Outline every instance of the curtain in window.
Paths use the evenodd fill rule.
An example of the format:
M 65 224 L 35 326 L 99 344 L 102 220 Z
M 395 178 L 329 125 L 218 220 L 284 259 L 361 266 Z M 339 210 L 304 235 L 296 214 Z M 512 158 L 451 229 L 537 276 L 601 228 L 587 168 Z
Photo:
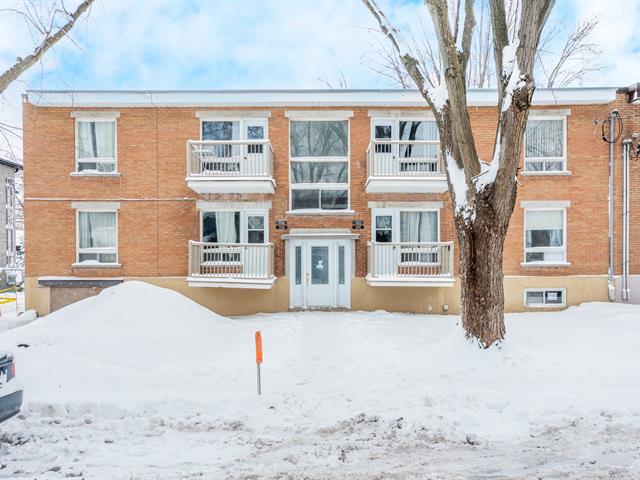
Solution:
M 236 243 L 240 241 L 237 235 L 236 224 L 236 212 L 216 212 L 215 214 L 217 230 L 217 241 L 220 243 Z
M 116 246 L 116 216 L 115 212 L 79 212 L 79 246 L 81 249 L 86 248 L 107 248 Z
M 115 158 L 115 122 L 78 122 L 78 158 Z
M 400 242 L 436 242 L 438 235 L 437 212 L 400 212 Z
M 526 213 L 526 247 L 557 247 L 563 245 L 563 227 L 564 220 L 562 211 L 530 211 Z
M 526 151 L 525 156 L 528 158 L 556 158 L 563 157 L 563 124 L 562 120 L 529 120 L 526 129 Z

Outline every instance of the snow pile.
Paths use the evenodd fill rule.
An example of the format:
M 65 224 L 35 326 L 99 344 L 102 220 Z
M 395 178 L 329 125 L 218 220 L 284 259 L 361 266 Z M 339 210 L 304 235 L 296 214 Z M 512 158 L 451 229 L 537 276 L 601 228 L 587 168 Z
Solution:
M 16 328 L 27 324 L 32 322 L 36 320 L 37 315 L 35 310 L 29 310 L 17 315 L 19 316 L 3 315 L 0 319 L 0 332 Z
M 232 320 L 213 314 L 174 292 L 131 281 L 20 328 L 0 334 L 0 340 L 16 353 L 18 375 L 25 387 L 25 416 L 3 425 L 0 449 L 7 475 L 47 478 L 285 478 L 640 478 L 640 391 L 639 366 L 640 306 L 594 303 L 555 313 L 512 314 L 507 317 L 507 340 L 499 347 L 485 352 L 466 340 L 456 316 L 394 314 L 383 312 L 296 312 L 258 315 Z M 256 396 L 253 331 L 262 330 L 264 342 L 263 397 Z M 16 348 L 17 343 L 28 343 L 28 348 Z
M 235 322 L 212 312 L 174 291 L 135 281 L 130 281 L 101 291 L 99 295 L 85 299 L 39 319 L 23 327 L 8 331 L 0 340 L 0 346 L 15 352 L 27 400 L 46 401 L 56 398 L 72 401 L 77 400 L 109 399 L 138 400 L 157 398 L 160 391 L 165 391 L 167 396 L 184 396 L 174 388 L 178 378 L 191 379 L 196 386 L 201 380 L 197 356 L 207 349 L 213 349 L 215 343 L 230 337 L 229 332 L 234 330 Z M 191 370 L 184 373 L 185 365 Z

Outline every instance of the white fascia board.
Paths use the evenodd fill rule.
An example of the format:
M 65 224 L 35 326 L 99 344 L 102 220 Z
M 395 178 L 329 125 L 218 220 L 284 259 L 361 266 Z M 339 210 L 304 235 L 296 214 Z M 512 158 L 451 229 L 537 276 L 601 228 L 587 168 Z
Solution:
M 367 107 L 425 107 L 426 102 L 417 90 L 328 90 L 266 90 L 186 91 L 27 91 L 27 101 L 36 106 L 49 107 L 203 107 L 326 107 L 330 106 L 335 107 L 363 106 Z M 591 88 L 536 89 L 532 102 L 533 106 L 546 105 L 599 104 L 611 103 L 616 97 L 616 88 L 606 87 Z M 468 106 L 495 106 L 497 102 L 497 92 L 493 89 L 477 89 L 468 91 Z
M 520 202 L 521 204 L 521 208 L 528 209 L 559 209 L 570 208 L 572 202 L 568 201 L 526 201 L 524 200 Z

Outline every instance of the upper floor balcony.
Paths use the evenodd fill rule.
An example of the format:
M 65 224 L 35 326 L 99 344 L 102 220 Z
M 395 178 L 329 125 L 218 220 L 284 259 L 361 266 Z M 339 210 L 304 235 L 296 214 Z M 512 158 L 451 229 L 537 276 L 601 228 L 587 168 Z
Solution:
M 367 174 L 366 189 L 367 193 L 403 192 L 422 193 L 440 193 L 447 190 L 447 182 L 438 140 L 371 140 L 367 150 Z
M 270 141 L 266 139 L 246 140 L 219 140 L 187 141 L 187 176 L 186 180 L 189 187 L 200 194 L 217 193 L 274 193 L 275 183 L 273 176 L 273 151 Z

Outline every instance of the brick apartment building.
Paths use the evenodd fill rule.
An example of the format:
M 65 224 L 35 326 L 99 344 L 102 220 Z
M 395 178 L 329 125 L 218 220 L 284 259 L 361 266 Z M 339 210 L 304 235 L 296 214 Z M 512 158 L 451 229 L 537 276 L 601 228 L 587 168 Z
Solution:
M 178 291 L 222 314 L 243 314 L 309 307 L 448 313 L 458 313 L 457 249 L 450 204 L 434 120 L 417 91 L 381 90 L 281 91 L 29 91 L 24 97 L 24 126 L 26 305 L 44 314 L 119 282 L 137 279 Z M 609 294 L 609 144 L 601 140 L 601 123 L 617 108 L 623 116 L 634 114 L 633 93 L 608 88 L 537 89 L 528 124 L 519 178 L 519 193 L 505 245 L 505 298 L 507 311 L 565 307 L 587 301 L 607 301 Z M 619 285 L 624 251 L 629 251 L 627 272 L 632 285 L 640 271 L 637 209 L 631 209 L 629 242 L 623 242 L 622 142 L 614 144 L 614 274 Z M 474 89 L 468 93 L 471 120 L 481 158 L 491 159 L 495 132 L 496 92 Z M 638 205 L 638 187 L 630 188 L 630 204 Z M 631 161 L 630 178 L 638 178 L 637 162 Z M 625 134 L 633 120 L 624 121 Z

